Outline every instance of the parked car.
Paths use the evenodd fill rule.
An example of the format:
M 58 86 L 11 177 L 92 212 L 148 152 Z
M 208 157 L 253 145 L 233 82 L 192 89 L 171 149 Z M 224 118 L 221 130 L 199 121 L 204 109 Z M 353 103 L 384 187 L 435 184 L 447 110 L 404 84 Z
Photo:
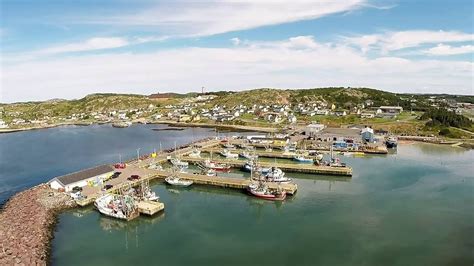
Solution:
M 125 169 L 126 168 L 126 164 L 124 163 L 118 163 L 113 166 L 117 169 Z
M 113 179 L 118 177 L 119 175 L 120 177 L 121 172 L 114 172 L 111 177 Z
M 82 187 L 76 186 L 72 188 L 72 192 L 81 192 L 83 190 Z
M 104 190 L 108 190 L 114 187 L 112 186 L 114 185 L 108 184 L 104 186 L 103 190 L 106 191 Z
M 140 179 L 140 176 L 138 175 L 131 175 L 131 176 L 127 178 L 127 179 L 131 181 Z

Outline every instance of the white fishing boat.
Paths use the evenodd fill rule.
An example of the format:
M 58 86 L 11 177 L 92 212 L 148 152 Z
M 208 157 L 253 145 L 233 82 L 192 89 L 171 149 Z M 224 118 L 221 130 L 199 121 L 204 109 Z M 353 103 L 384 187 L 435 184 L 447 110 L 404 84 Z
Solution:
M 251 172 L 253 171 L 265 174 L 266 172 L 267 174 L 270 170 L 270 168 L 263 168 L 259 166 L 254 167 L 254 165 L 253 161 L 249 161 L 245 163 L 242 168 L 244 171 Z
M 229 150 L 225 149 L 223 149 L 220 153 L 222 156 L 228 159 L 236 159 L 240 156 L 238 154 L 230 152 Z
M 249 160 L 253 160 L 258 159 L 258 155 L 250 153 L 249 151 L 243 151 L 240 155 L 240 156 Z
M 175 175 L 171 175 L 166 178 L 165 179 L 166 183 L 170 184 L 171 185 L 176 186 L 187 187 L 193 184 L 193 181 L 189 180 L 186 180 L 179 177 Z
M 182 161 L 180 159 L 176 158 L 171 158 L 170 161 L 172 165 L 181 169 L 183 169 L 184 167 L 184 169 L 188 168 L 189 164 L 188 162 Z
M 285 172 L 283 172 L 280 168 L 274 167 L 273 167 L 263 176 L 265 177 L 267 181 L 274 182 L 283 183 L 287 183 L 291 182 L 291 178 L 285 177 Z
M 222 146 L 227 149 L 232 149 L 236 147 L 232 144 L 228 142 L 224 143 L 223 142 Z
M 230 165 L 219 163 L 207 159 L 200 164 L 199 165 L 201 168 L 214 170 L 215 171 L 225 172 L 230 170 Z
M 94 204 L 98 211 L 103 214 L 112 217 L 119 219 L 127 220 L 131 220 L 139 215 L 138 208 L 132 196 L 124 195 L 106 194 L 95 200 Z
M 294 160 L 302 163 L 313 163 L 313 159 L 305 157 L 304 155 L 300 154 L 301 155 L 296 155 L 294 158 Z
M 205 169 L 207 170 L 203 170 L 203 174 L 205 174 L 207 176 L 217 176 L 217 171 L 213 169 Z
M 201 156 L 200 157 L 201 151 L 199 150 L 200 149 L 194 148 L 188 156 L 191 158 L 200 158 Z

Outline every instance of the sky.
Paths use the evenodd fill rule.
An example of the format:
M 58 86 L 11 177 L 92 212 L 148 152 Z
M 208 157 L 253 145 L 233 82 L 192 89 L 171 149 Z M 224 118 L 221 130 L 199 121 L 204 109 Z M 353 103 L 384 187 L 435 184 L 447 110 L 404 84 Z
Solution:
M 203 86 L 206 91 L 254 89 L 262 87 L 281 88 L 308 88 L 338 86 L 351 87 L 369 87 L 395 92 L 422 93 L 444 93 L 473 95 L 473 57 L 474 53 L 473 32 L 473 3 L 469 0 L 265 0 L 114 0 L 79 0 L 75 1 L 45 0 L 0 0 L 0 102 L 4 103 L 59 98 L 72 99 L 99 92 L 150 94 L 160 92 L 199 92 Z

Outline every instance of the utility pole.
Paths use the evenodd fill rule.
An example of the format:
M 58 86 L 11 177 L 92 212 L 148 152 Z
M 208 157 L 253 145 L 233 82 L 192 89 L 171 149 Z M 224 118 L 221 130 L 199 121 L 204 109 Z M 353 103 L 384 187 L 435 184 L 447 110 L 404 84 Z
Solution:
M 137 150 L 137 161 L 141 160 L 140 159 L 139 153 L 140 149 L 139 147 Z

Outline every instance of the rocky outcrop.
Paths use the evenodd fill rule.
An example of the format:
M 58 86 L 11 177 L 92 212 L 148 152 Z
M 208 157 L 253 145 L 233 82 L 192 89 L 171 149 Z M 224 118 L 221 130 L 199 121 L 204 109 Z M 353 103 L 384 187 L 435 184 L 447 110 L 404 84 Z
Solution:
M 75 206 L 74 202 L 68 195 L 52 190 L 45 183 L 14 195 L 5 205 L 0 214 L 0 265 L 44 265 L 48 264 L 49 245 L 52 238 L 52 230 L 56 220 L 56 215 L 60 210 Z

